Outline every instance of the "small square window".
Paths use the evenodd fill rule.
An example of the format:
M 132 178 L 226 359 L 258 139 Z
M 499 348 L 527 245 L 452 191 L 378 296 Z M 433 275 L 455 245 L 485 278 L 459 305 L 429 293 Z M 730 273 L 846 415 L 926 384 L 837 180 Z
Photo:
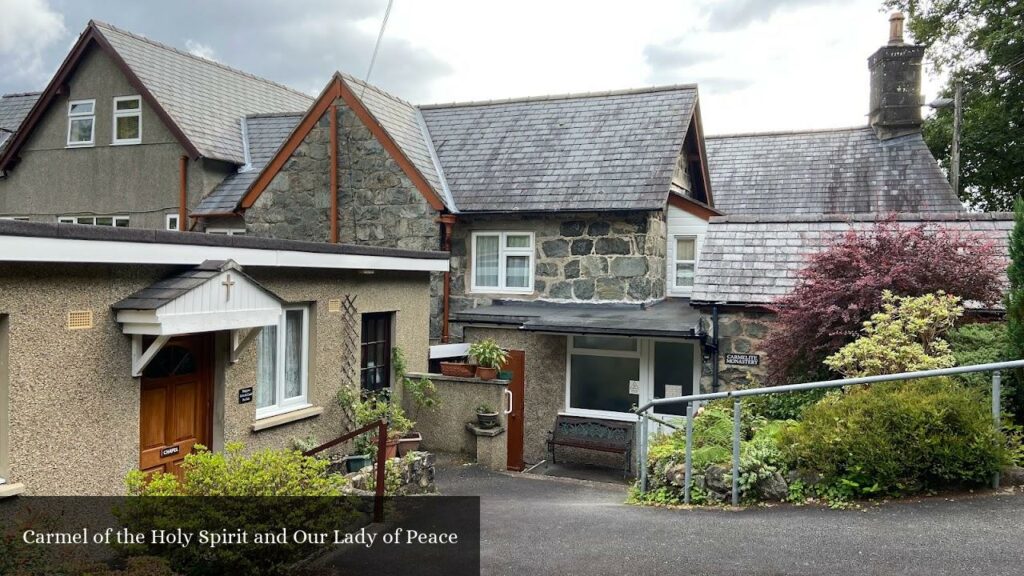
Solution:
M 534 276 L 534 238 L 531 233 L 517 232 L 474 232 L 471 239 L 472 249 L 472 289 L 477 292 L 512 293 L 529 293 L 533 292 Z
M 179 216 L 176 214 L 167 214 L 165 217 L 165 227 L 167 230 L 178 231 L 179 229 Z

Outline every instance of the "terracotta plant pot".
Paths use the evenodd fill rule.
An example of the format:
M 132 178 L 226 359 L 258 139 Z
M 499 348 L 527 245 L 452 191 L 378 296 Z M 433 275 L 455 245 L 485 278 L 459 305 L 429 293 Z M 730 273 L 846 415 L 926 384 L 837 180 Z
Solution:
M 481 413 L 477 413 L 478 426 L 483 429 L 488 429 L 498 427 L 498 412 L 490 413 Z
M 474 377 L 474 366 L 469 364 L 463 363 L 441 362 L 440 365 L 442 374 L 446 376 L 464 377 L 469 378 Z
M 496 378 L 498 372 L 497 368 L 492 368 L 477 366 L 476 369 L 476 377 L 482 380 L 492 380 Z
M 407 454 L 418 450 L 423 436 L 417 432 L 410 432 L 400 439 L 398 445 L 398 456 L 404 456 Z
M 398 448 L 400 440 L 397 438 L 389 438 L 386 442 L 385 449 L 385 459 L 391 459 L 397 457 L 398 452 Z

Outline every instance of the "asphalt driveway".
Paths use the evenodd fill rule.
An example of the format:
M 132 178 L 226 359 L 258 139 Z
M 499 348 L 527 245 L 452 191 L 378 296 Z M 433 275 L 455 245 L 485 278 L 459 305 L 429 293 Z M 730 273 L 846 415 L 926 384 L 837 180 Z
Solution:
M 805 574 L 909 574 L 934 575 L 951 574 L 1024 575 L 1024 496 L 1021 492 L 952 499 L 932 498 L 870 507 L 861 511 L 836 511 L 820 508 L 783 506 L 738 511 L 716 510 L 667 510 L 623 505 L 625 490 L 619 486 L 489 472 L 472 465 L 437 469 L 438 489 L 446 495 L 481 495 L 482 519 L 482 574 L 519 576 L 539 574 L 582 575 L 668 574 L 749 575 Z

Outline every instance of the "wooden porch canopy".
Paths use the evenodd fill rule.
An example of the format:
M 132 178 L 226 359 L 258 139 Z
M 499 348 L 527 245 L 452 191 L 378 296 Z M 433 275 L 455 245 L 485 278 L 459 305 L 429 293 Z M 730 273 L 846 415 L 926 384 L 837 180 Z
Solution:
M 232 334 L 231 362 L 236 361 L 240 352 L 251 342 L 264 326 L 277 324 L 283 309 L 283 302 L 279 297 L 243 273 L 240 266 L 231 260 L 221 261 L 208 261 L 177 275 L 159 281 L 112 305 L 124 333 L 133 336 L 133 374 L 138 376 L 153 357 L 172 336 L 196 333 L 229 330 Z M 143 336 L 154 336 L 152 343 L 143 351 Z M 242 338 L 240 330 L 250 329 Z

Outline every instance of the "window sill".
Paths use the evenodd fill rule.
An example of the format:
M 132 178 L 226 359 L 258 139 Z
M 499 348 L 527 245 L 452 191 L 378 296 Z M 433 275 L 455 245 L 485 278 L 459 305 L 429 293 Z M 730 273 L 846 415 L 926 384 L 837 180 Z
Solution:
M 0 499 L 16 496 L 24 492 L 25 486 L 20 483 L 10 483 L 6 484 L 0 485 Z
M 140 145 L 142 140 L 133 140 L 129 141 L 113 141 L 110 146 L 121 146 Z
M 520 290 L 495 289 L 483 288 L 474 288 L 470 290 L 470 294 L 489 295 L 532 295 L 536 292 L 533 288 Z
M 67 149 L 82 148 L 90 148 L 95 147 L 95 143 L 90 142 L 90 143 L 67 144 L 66 147 Z
M 257 432 L 268 429 L 302 420 L 318 416 L 323 413 L 324 407 L 310 406 L 284 413 L 259 419 L 252 423 L 251 428 L 253 432 Z

